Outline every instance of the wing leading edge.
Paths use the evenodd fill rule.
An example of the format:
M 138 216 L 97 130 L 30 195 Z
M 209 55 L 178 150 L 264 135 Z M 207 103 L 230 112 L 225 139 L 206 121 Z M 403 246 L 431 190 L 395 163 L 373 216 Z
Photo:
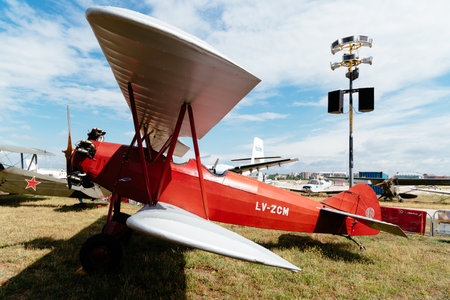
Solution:
M 263 247 L 239 235 L 216 224 L 199 217 L 180 208 L 170 204 L 160 202 L 154 206 L 147 205 L 127 220 L 127 225 L 131 228 L 145 233 L 152 236 L 187 246 L 242 260 L 272 266 L 283 268 L 295 272 L 302 270 L 274 253 Z

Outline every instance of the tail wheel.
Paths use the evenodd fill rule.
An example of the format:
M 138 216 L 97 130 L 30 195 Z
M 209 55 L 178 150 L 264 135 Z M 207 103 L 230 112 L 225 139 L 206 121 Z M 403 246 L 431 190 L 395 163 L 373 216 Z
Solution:
M 122 258 L 122 250 L 120 242 L 115 238 L 113 236 L 101 233 L 91 237 L 85 242 L 80 250 L 79 257 L 84 270 L 88 273 L 103 272 L 111 271 L 118 267 Z

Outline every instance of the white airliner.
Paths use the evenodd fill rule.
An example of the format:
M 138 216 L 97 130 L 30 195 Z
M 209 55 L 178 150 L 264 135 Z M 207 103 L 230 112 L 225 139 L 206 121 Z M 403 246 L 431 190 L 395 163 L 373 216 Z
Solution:
M 223 174 L 227 171 L 230 171 L 242 174 L 246 176 L 254 177 L 261 181 L 264 181 L 264 173 L 260 171 L 261 169 L 268 168 L 272 166 L 279 166 L 282 164 L 298 161 L 298 158 L 280 159 L 280 156 L 272 156 L 264 157 L 264 149 L 263 140 L 257 137 L 254 137 L 252 152 L 252 157 L 246 158 L 235 159 L 231 161 L 250 161 L 250 164 L 248 164 L 237 166 L 233 166 L 225 164 L 219 164 L 219 159 L 217 159 L 214 165 L 207 166 L 208 169 L 215 174 Z M 267 158 L 271 161 L 266 161 Z M 277 160 L 270 160 L 275 159 Z

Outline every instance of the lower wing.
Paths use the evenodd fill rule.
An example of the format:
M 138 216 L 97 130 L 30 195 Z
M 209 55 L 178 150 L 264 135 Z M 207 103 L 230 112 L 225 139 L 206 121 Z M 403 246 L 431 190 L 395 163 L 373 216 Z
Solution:
M 128 218 L 127 223 L 128 227 L 162 239 L 195 248 L 234 258 L 256 263 L 283 268 L 295 272 L 302 270 L 274 253 L 263 247 L 233 232 L 184 210 L 176 206 L 169 204 L 160 202 L 154 206 L 145 205 L 142 209 L 132 216 Z

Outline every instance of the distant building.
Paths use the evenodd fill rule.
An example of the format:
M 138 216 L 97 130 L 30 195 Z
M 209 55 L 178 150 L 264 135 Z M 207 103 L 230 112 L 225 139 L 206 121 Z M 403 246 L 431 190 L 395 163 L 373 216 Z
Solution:
M 300 172 L 300 178 L 304 179 L 308 179 L 312 176 L 312 172 Z
M 394 176 L 395 178 L 410 179 L 423 179 L 424 177 L 425 176 L 419 173 L 413 172 L 397 172 Z
M 345 177 L 348 175 L 344 172 L 320 172 L 321 176 L 326 177 Z
M 430 174 L 423 174 L 423 178 L 436 179 L 449 179 L 450 177 L 450 176 L 441 176 Z

